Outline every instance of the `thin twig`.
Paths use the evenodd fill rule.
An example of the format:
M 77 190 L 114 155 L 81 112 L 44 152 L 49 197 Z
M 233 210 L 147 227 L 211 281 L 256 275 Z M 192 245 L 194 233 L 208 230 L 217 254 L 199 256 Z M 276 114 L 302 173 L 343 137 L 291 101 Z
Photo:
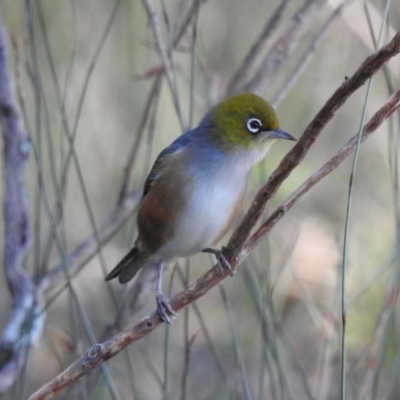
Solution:
M 310 386 L 306 372 L 304 367 L 298 358 L 297 354 L 292 345 L 283 328 L 283 324 L 280 318 L 275 318 L 274 325 L 276 330 L 278 334 L 278 336 L 284 347 L 291 359 L 297 375 L 301 383 L 305 393 L 307 399 L 312 400 L 317 399 L 313 395 Z
M 231 373 L 234 380 L 236 381 L 239 379 L 235 379 L 238 372 L 240 372 L 241 381 L 243 390 L 243 398 L 246 400 L 251 400 L 251 393 L 250 389 L 247 375 L 244 363 L 243 355 L 240 340 L 233 319 L 231 307 L 228 300 L 225 289 L 223 285 L 219 285 L 219 287 L 222 299 L 222 302 L 225 308 L 229 326 L 229 330 L 231 334 L 232 338 L 232 344 L 236 359 L 235 364 L 231 368 Z
M 132 144 L 131 150 L 130 150 L 127 163 L 124 169 L 124 176 L 120 191 L 119 199 L 119 203 L 123 201 L 128 192 L 129 188 L 129 184 L 132 180 L 131 177 L 137 156 L 140 146 L 142 140 L 144 135 L 144 129 L 150 114 L 150 111 L 154 101 L 159 94 L 161 85 L 161 75 L 158 75 L 154 82 L 147 99 L 143 114 L 135 135 L 135 138 Z
M 120 203 L 129 190 L 128 184 L 131 180 L 131 176 L 135 163 L 140 143 L 143 137 L 144 129 L 146 123 L 149 116 L 151 105 L 159 92 L 161 83 L 161 77 L 165 70 L 164 63 L 162 68 L 153 69 L 151 75 L 155 75 L 156 77 L 149 95 L 142 118 L 129 154 L 127 163 L 125 167 L 125 171 L 123 180 L 120 191 L 119 201 Z M 183 21 L 174 38 L 172 47 L 176 48 L 189 26 L 193 19 L 196 15 L 199 7 L 206 0 L 195 0 L 183 19 Z
M 389 284 L 385 302 L 380 315 L 376 323 L 374 331 L 372 335 L 373 340 L 369 348 L 366 364 L 367 368 L 364 381 L 360 395 L 360 400 L 367 400 L 372 398 L 371 393 L 373 393 L 377 375 L 380 367 L 379 358 L 379 351 L 383 345 L 386 329 L 387 331 L 387 325 L 393 313 L 398 302 L 399 294 L 399 286 L 397 280 L 393 280 Z
M 264 27 L 261 33 L 253 45 L 244 59 L 241 65 L 231 79 L 228 85 L 227 95 L 233 94 L 236 88 L 247 78 L 247 74 L 249 73 L 253 63 L 259 54 L 263 47 L 267 47 L 279 25 L 286 9 L 291 0 L 284 0 L 280 2 L 278 7 L 267 22 Z
M 256 93 L 262 95 L 270 85 L 280 70 L 283 64 L 297 47 L 299 41 L 313 24 L 312 23 L 316 18 L 323 7 L 326 3 L 325 0 L 307 0 L 304 4 L 292 18 L 288 24 L 284 32 L 277 41 L 271 50 L 263 60 L 259 68 L 255 73 L 252 79 L 244 86 L 243 91 Z
M 286 78 L 284 83 L 271 100 L 272 107 L 276 108 L 291 90 L 306 69 L 315 53 L 323 42 L 323 40 L 333 24 L 341 14 L 344 8 L 352 3 L 353 0 L 344 0 L 329 17 L 315 35 L 312 41 L 297 64 L 292 70 L 292 72 L 288 78 Z
M 75 276 L 80 270 L 90 259 L 98 253 L 99 243 L 104 244 L 114 235 L 139 203 L 141 196 L 141 192 L 136 191 L 126 196 L 121 204 L 118 205 L 104 220 L 96 229 L 97 234 L 93 234 L 84 240 L 73 250 L 69 254 L 64 263 L 52 268 L 50 272 L 42 277 L 39 284 L 40 290 L 48 291 L 56 286 L 63 275 L 67 265 L 68 267 L 70 276 Z
M 175 67 L 171 55 L 168 51 L 166 44 L 163 39 L 163 35 L 162 35 L 159 17 L 151 0 L 141 0 L 145 9 L 152 28 L 158 52 L 163 64 L 166 77 L 169 85 L 175 108 L 177 114 L 183 131 L 186 130 L 187 125 L 184 120 L 179 99 L 176 80 L 173 72 Z
M 78 159 L 74 148 L 74 144 L 78 131 L 78 127 L 83 105 L 85 101 L 88 88 L 99 57 L 101 53 L 115 17 L 121 0 L 116 0 L 106 25 L 100 36 L 100 40 L 96 46 L 84 79 L 82 90 L 79 96 L 77 111 L 74 120 L 72 128 L 67 117 L 63 94 L 58 82 L 58 73 L 53 61 L 49 39 L 45 27 L 44 21 L 42 21 L 44 33 L 44 42 L 47 56 L 49 61 L 50 69 L 62 122 L 63 131 L 66 137 L 68 144 L 66 155 L 62 165 L 62 170 L 59 184 L 57 184 L 57 178 L 53 177 L 57 195 L 54 203 L 53 210 L 50 214 L 53 221 L 53 225 L 48 238 L 43 260 L 42 270 L 46 270 L 46 264 L 51 250 L 56 238 L 55 231 L 62 218 L 64 210 L 64 202 L 68 185 L 68 181 L 71 162 L 75 165 L 76 170 L 79 177 L 81 173 Z M 41 85 L 40 75 L 31 78 L 35 86 Z M 86 198 L 85 188 L 81 180 L 81 190 Z M 38 3 L 39 9 L 39 17 L 43 14 Z M 39 99 L 41 92 L 36 92 Z M 90 209 L 88 206 L 88 212 L 90 216 Z M 55 168 L 51 168 L 52 174 Z M 54 150 L 49 153 L 53 154 Z M 36 50 L 34 53 L 36 58 Z M 41 189 L 45 192 L 45 188 Z
M 178 30 L 173 42 L 173 47 L 175 48 L 179 43 L 183 36 L 186 32 L 189 26 L 193 19 L 194 18 L 195 18 L 198 13 L 199 8 L 202 3 L 206 3 L 207 0 L 194 0 L 191 6 L 182 22 L 180 27 Z

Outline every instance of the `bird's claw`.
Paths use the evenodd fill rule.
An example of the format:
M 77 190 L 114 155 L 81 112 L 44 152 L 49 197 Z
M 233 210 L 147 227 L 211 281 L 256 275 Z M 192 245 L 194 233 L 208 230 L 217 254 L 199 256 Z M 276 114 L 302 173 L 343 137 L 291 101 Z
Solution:
M 222 246 L 221 250 L 220 250 L 209 248 L 202 250 L 202 252 L 211 253 L 215 255 L 221 268 L 223 269 L 227 269 L 229 271 L 230 275 L 230 276 L 234 276 L 236 272 L 231 266 L 227 259 L 226 258 L 223 252 L 228 249 L 224 246 Z
M 164 322 L 170 324 L 168 325 L 172 325 L 172 322 L 168 315 L 169 314 L 173 316 L 176 316 L 177 314 L 172 308 L 167 298 L 161 293 L 157 293 L 156 297 L 157 307 L 157 311 L 160 317 Z

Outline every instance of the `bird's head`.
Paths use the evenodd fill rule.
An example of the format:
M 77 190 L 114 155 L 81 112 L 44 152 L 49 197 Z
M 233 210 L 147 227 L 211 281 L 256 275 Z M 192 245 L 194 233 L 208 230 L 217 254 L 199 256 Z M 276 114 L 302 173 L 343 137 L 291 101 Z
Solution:
M 293 136 L 279 128 L 279 123 L 274 109 L 269 103 L 257 95 L 248 93 L 234 95 L 216 105 L 206 117 L 210 119 L 211 125 L 210 133 L 212 138 L 224 151 L 229 152 L 240 150 L 251 150 L 257 147 L 264 147 L 267 149 L 278 139 L 296 140 Z

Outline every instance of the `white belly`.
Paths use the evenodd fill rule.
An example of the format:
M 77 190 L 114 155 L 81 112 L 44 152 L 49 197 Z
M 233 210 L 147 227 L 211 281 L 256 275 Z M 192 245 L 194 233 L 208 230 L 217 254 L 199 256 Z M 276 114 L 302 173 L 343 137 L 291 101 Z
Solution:
M 232 216 L 232 212 L 236 209 L 238 202 L 242 200 L 247 181 L 247 175 L 242 173 L 238 176 L 231 170 L 229 175 L 214 177 L 210 183 L 209 179 L 206 184 L 194 185 L 198 187 L 191 191 L 190 199 L 187 208 L 179 219 L 173 237 L 163 246 L 158 250 L 156 256 L 165 261 L 170 261 L 176 258 L 190 256 L 213 244 L 220 235 L 221 231 L 226 227 Z

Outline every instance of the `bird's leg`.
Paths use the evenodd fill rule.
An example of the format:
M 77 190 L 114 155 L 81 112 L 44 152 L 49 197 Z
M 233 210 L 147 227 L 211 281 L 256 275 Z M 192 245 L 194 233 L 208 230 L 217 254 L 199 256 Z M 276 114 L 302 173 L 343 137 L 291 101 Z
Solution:
M 231 277 L 232 276 L 237 272 L 232 269 L 232 268 L 230 264 L 223 253 L 223 252 L 228 249 L 224 246 L 222 246 L 221 250 L 214 249 L 210 248 L 206 248 L 201 251 L 205 253 L 210 253 L 215 255 L 217 259 L 219 264 L 223 269 L 227 269 L 230 273 Z
M 168 300 L 164 295 L 162 291 L 162 278 L 164 263 L 159 261 L 158 266 L 158 276 L 156 293 L 157 311 L 161 319 L 165 322 L 171 325 L 173 323 L 168 316 L 168 313 L 173 316 L 177 315 L 175 311 L 172 308 Z

